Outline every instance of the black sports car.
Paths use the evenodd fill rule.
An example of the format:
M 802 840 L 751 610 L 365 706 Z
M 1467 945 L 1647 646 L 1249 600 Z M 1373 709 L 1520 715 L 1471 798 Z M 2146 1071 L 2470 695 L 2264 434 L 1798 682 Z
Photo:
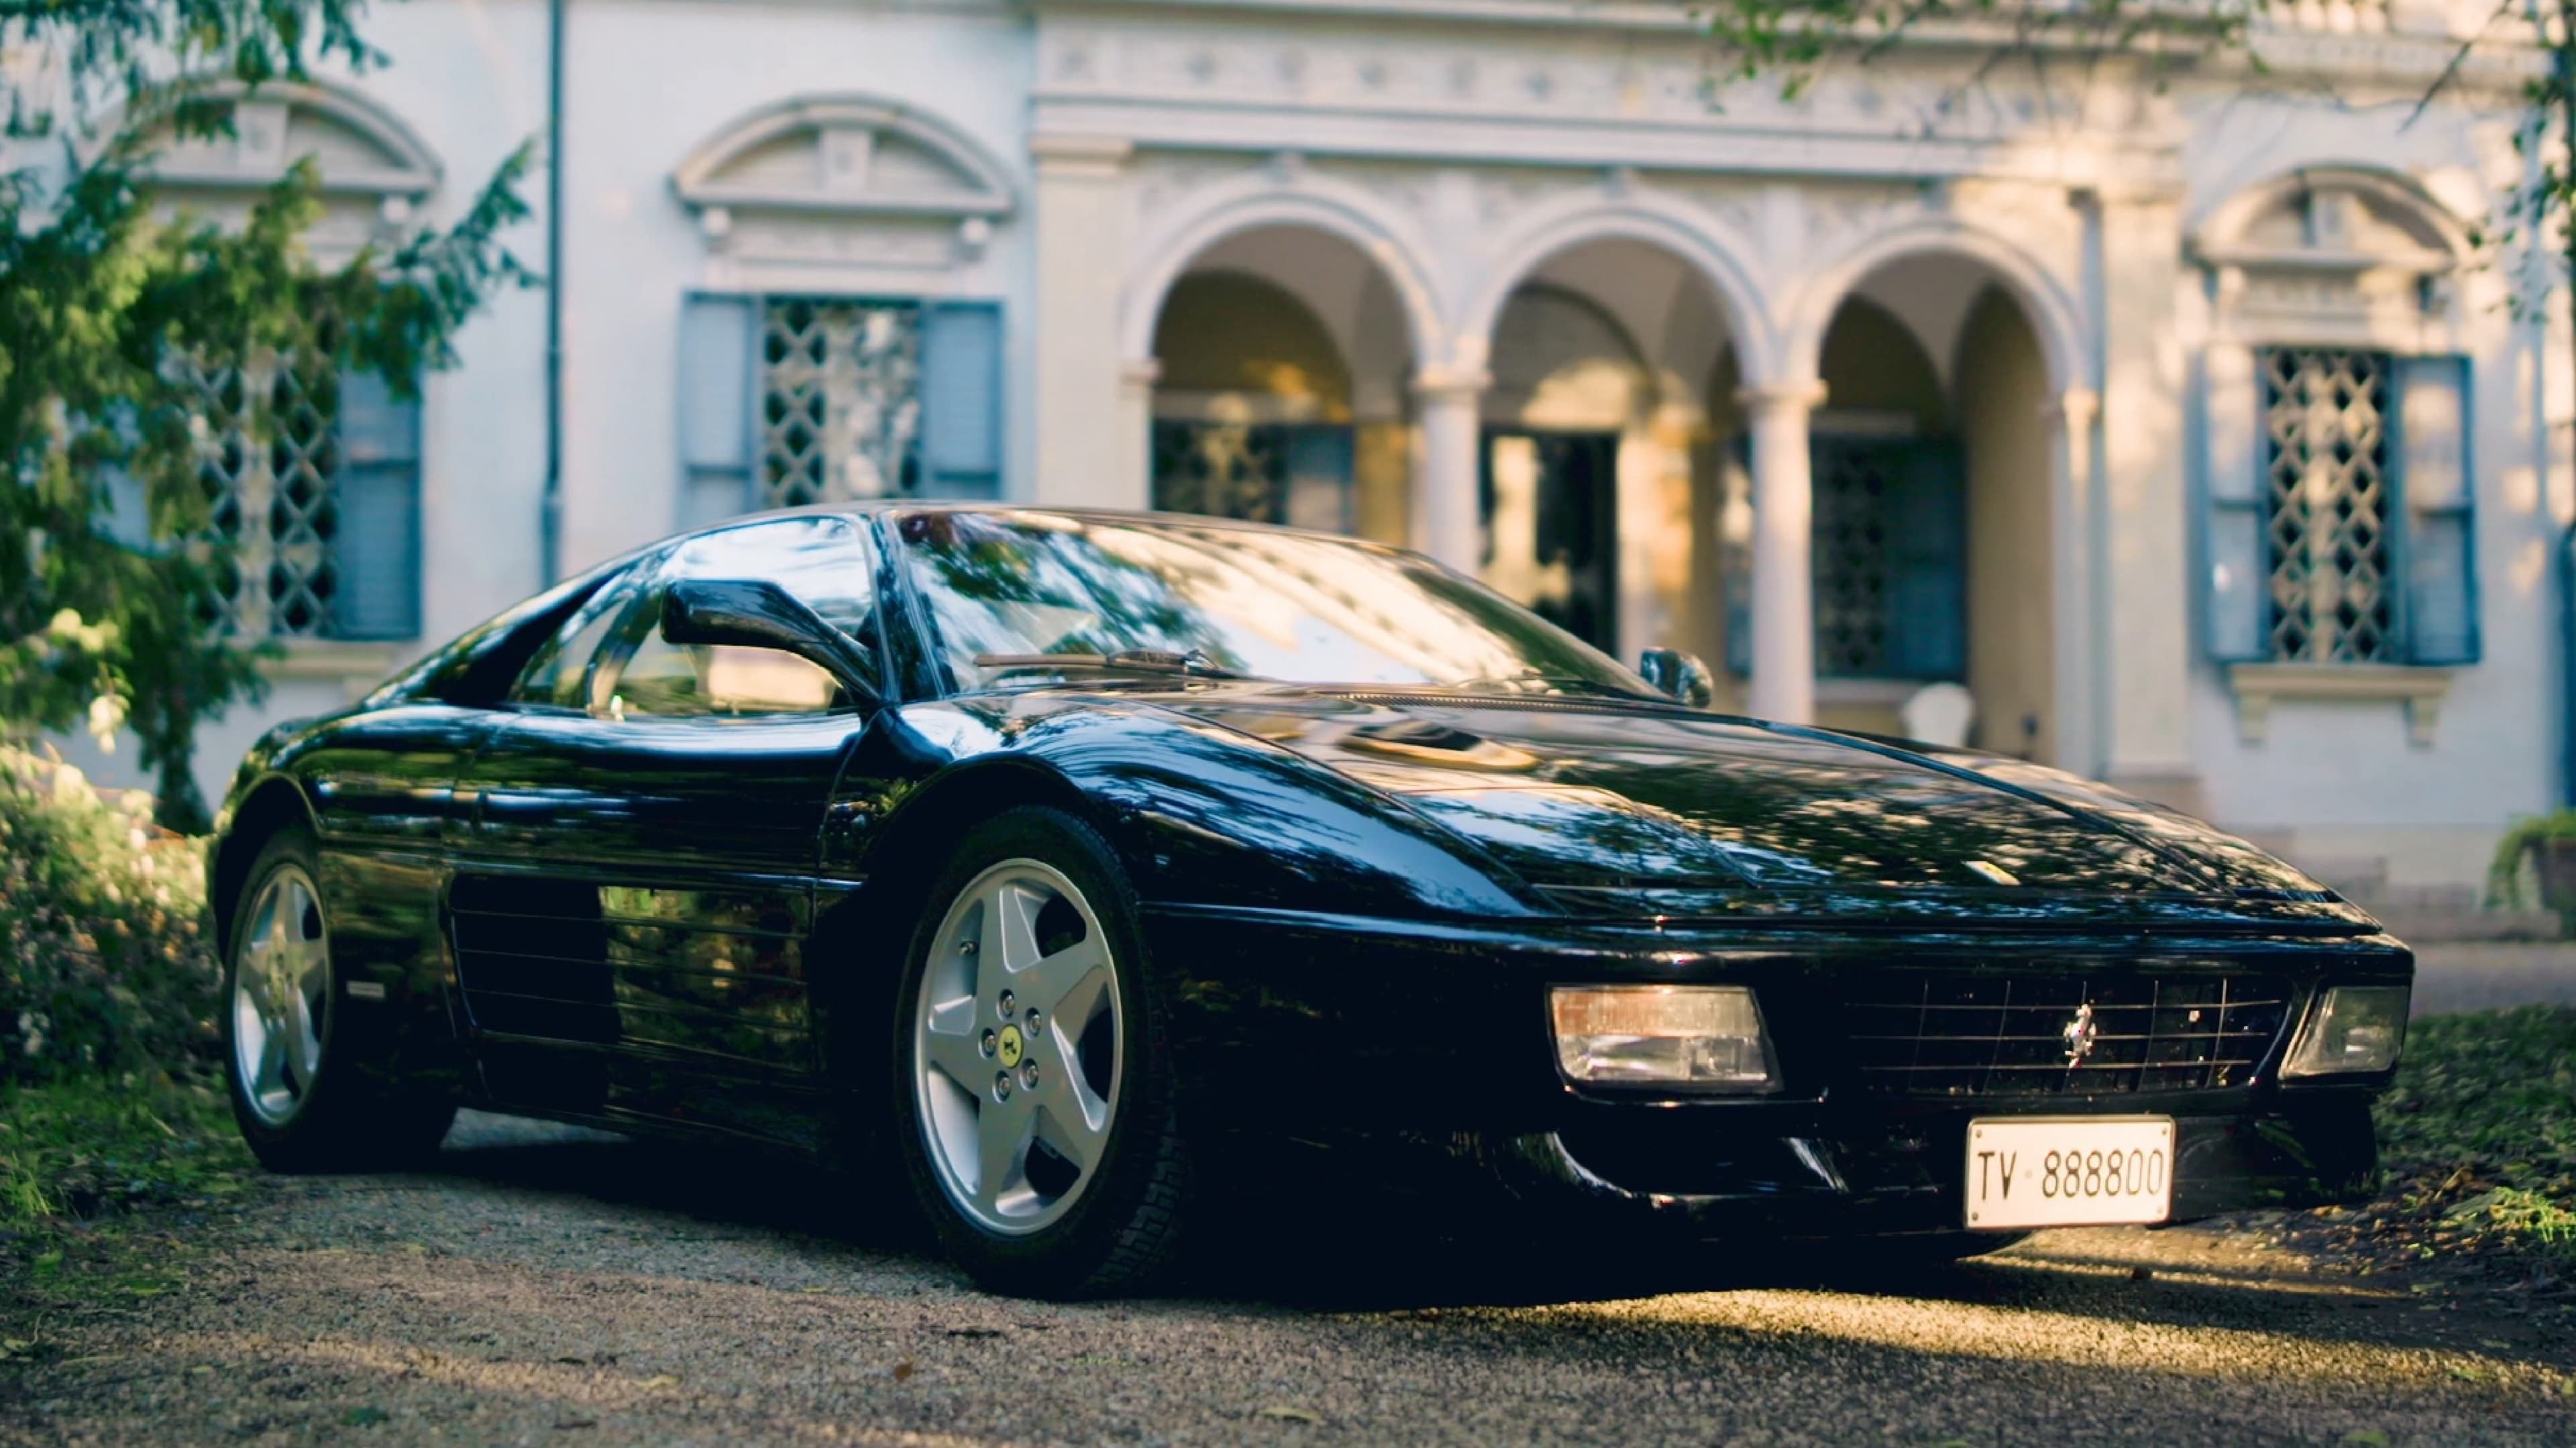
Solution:
M 1689 1233 L 1865 1236 L 1961 1257 L 2047 1224 L 2160 1221 L 2352 1194 L 2376 1171 L 2367 1103 L 2396 1067 L 2412 956 L 2334 894 L 2230 837 L 2069 775 L 2018 761 L 1713 714 L 1696 660 L 1658 651 L 1634 674 L 1516 605 L 1415 555 L 1346 539 L 1194 518 L 899 504 L 766 514 L 675 538 L 595 569 L 471 631 L 342 713 L 272 731 L 240 766 L 212 854 L 236 1115 L 259 1156 L 282 1170 L 383 1161 L 435 1145 L 460 1103 L 638 1131 L 702 1133 L 842 1154 L 890 1137 L 948 1247 L 985 1284 L 1043 1294 L 1115 1289 L 1155 1269 L 1191 1216 L 1191 1141 L 1232 1134 L 1445 1144 L 1529 1199 Z

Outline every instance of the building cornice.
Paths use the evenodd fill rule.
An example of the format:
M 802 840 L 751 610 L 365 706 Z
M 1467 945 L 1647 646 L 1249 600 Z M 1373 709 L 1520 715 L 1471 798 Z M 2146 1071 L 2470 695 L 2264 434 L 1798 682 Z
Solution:
M 1705 6 L 1681 0 L 1017 0 L 1021 8 L 1034 13 L 1144 14 L 1420 21 L 1440 24 L 1689 35 L 1706 34 Z M 2258 21 L 2245 38 L 2269 60 L 2429 51 L 2438 70 L 2460 44 L 2475 38 L 2484 54 L 2543 54 L 2518 15 L 2487 25 L 2483 33 L 2462 29 L 2442 0 L 2335 0 L 2317 5 L 2278 7 Z M 1991 48 L 2001 43 L 2061 51 L 2116 51 L 2077 24 L 2033 34 L 2008 11 L 2000 19 L 1964 17 L 1914 21 L 1908 28 L 1906 44 L 1916 48 L 1957 47 Z M 2213 35 L 2205 5 L 2175 0 L 2159 25 L 2162 63 L 2192 59 L 2191 40 Z M 2079 18 L 2089 12 L 2084 0 L 2061 0 L 2064 14 Z M 2486 22 L 2491 12 L 2481 5 L 2475 18 Z M 2137 17 L 2124 10 L 2123 26 Z

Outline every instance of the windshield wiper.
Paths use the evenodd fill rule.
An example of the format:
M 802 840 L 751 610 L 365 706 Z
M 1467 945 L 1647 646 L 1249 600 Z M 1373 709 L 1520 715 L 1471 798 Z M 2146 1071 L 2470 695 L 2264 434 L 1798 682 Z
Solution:
M 1135 648 L 1108 653 L 979 654 L 973 659 L 978 668 L 1058 668 L 1126 671 L 1218 679 L 1247 679 L 1257 677 L 1217 666 L 1205 651 L 1194 649 L 1185 652 Z
M 1438 686 L 1465 692 L 1497 686 L 1526 684 L 1547 686 L 1552 689 L 1569 689 L 1586 695 L 1616 698 L 1638 698 L 1634 692 L 1597 681 L 1573 676 L 1550 675 L 1538 672 L 1489 676 L 1444 683 Z

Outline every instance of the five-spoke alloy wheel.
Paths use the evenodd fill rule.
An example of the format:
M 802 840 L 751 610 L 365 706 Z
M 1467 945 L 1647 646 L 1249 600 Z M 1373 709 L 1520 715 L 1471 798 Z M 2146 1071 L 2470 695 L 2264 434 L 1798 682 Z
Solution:
M 399 1164 L 435 1149 L 457 1110 L 452 1097 L 404 1078 L 391 1060 L 391 1036 L 381 1015 L 373 1022 L 353 1020 L 353 1012 L 384 1011 L 386 1006 L 363 1002 L 353 1007 L 334 954 L 330 912 L 315 842 L 308 832 L 290 827 L 267 840 L 242 877 L 228 917 L 222 1026 L 234 1114 L 247 1143 L 266 1166 L 281 1171 L 325 1171 Z
M 971 829 L 930 894 L 915 934 L 898 1010 L 897 1087 L 911 1117 L 900 1137 L 921 1198 L 950 1251 L 987 1287 L 1034 1295 L 1073 1295 L 1130 1287 L 1165 1261 L 1176 1235 L 1186 1174 L 1174 1120 L 1168 1069 L 1158 1049 L 1159 1018 L 1126 880 L 1111 852 L 1090 827 L 1056 810 L 1022 807 Z
M 231 991 L 233 1061 L 245 1106 L 259 1121 L 272 1127 L 284 1125 L 304 1107 L 318 1081 L 333 994 L 328 936 L 317 888 L 303 866 L 289 860 L 272 871 L 259 884 L 246 915 Z
M 987 1231 L 1017 1236 L 1043 1228 L 1069 1211 L 1101 1163 L 1119 1093 L 1117 1040 L 1121 1018 L 1117 964 L 1091 906 L 1069 877 L 1039 859 L 1015 858 L 992 865 L 959 892 L 937 931 L 915 1015 L 915 1053 L 922 1070 L 916 1100 L 933 1167 L 954 1208 Z

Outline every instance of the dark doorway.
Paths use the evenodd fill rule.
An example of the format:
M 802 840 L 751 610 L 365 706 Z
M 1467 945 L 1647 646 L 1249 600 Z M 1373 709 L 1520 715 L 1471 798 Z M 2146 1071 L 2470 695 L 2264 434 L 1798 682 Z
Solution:
M 1558 432 L 1488 428 L 1483 436 L 1479 505 L 1484 526 L 1483 574 L 1489 583 L 1586 641 L 1615 654 L 1617 606 L 1616 477 L 1620 435 L 1610 432 Z
M 1157 511 L 1196 513 L 1343 533 L 1354 530 L 1353 429 L 1343 424 L 1249 424 L 1158 419 L 1153 423 L 1152 500 Z
M 1875 438 L 1816 434 L 1810 440 L 1813 483 L 1812 572 L 1818 676 L 1961 681 L 1966 674 L 1965 459 L 1956 440 L 1938 437 Z

